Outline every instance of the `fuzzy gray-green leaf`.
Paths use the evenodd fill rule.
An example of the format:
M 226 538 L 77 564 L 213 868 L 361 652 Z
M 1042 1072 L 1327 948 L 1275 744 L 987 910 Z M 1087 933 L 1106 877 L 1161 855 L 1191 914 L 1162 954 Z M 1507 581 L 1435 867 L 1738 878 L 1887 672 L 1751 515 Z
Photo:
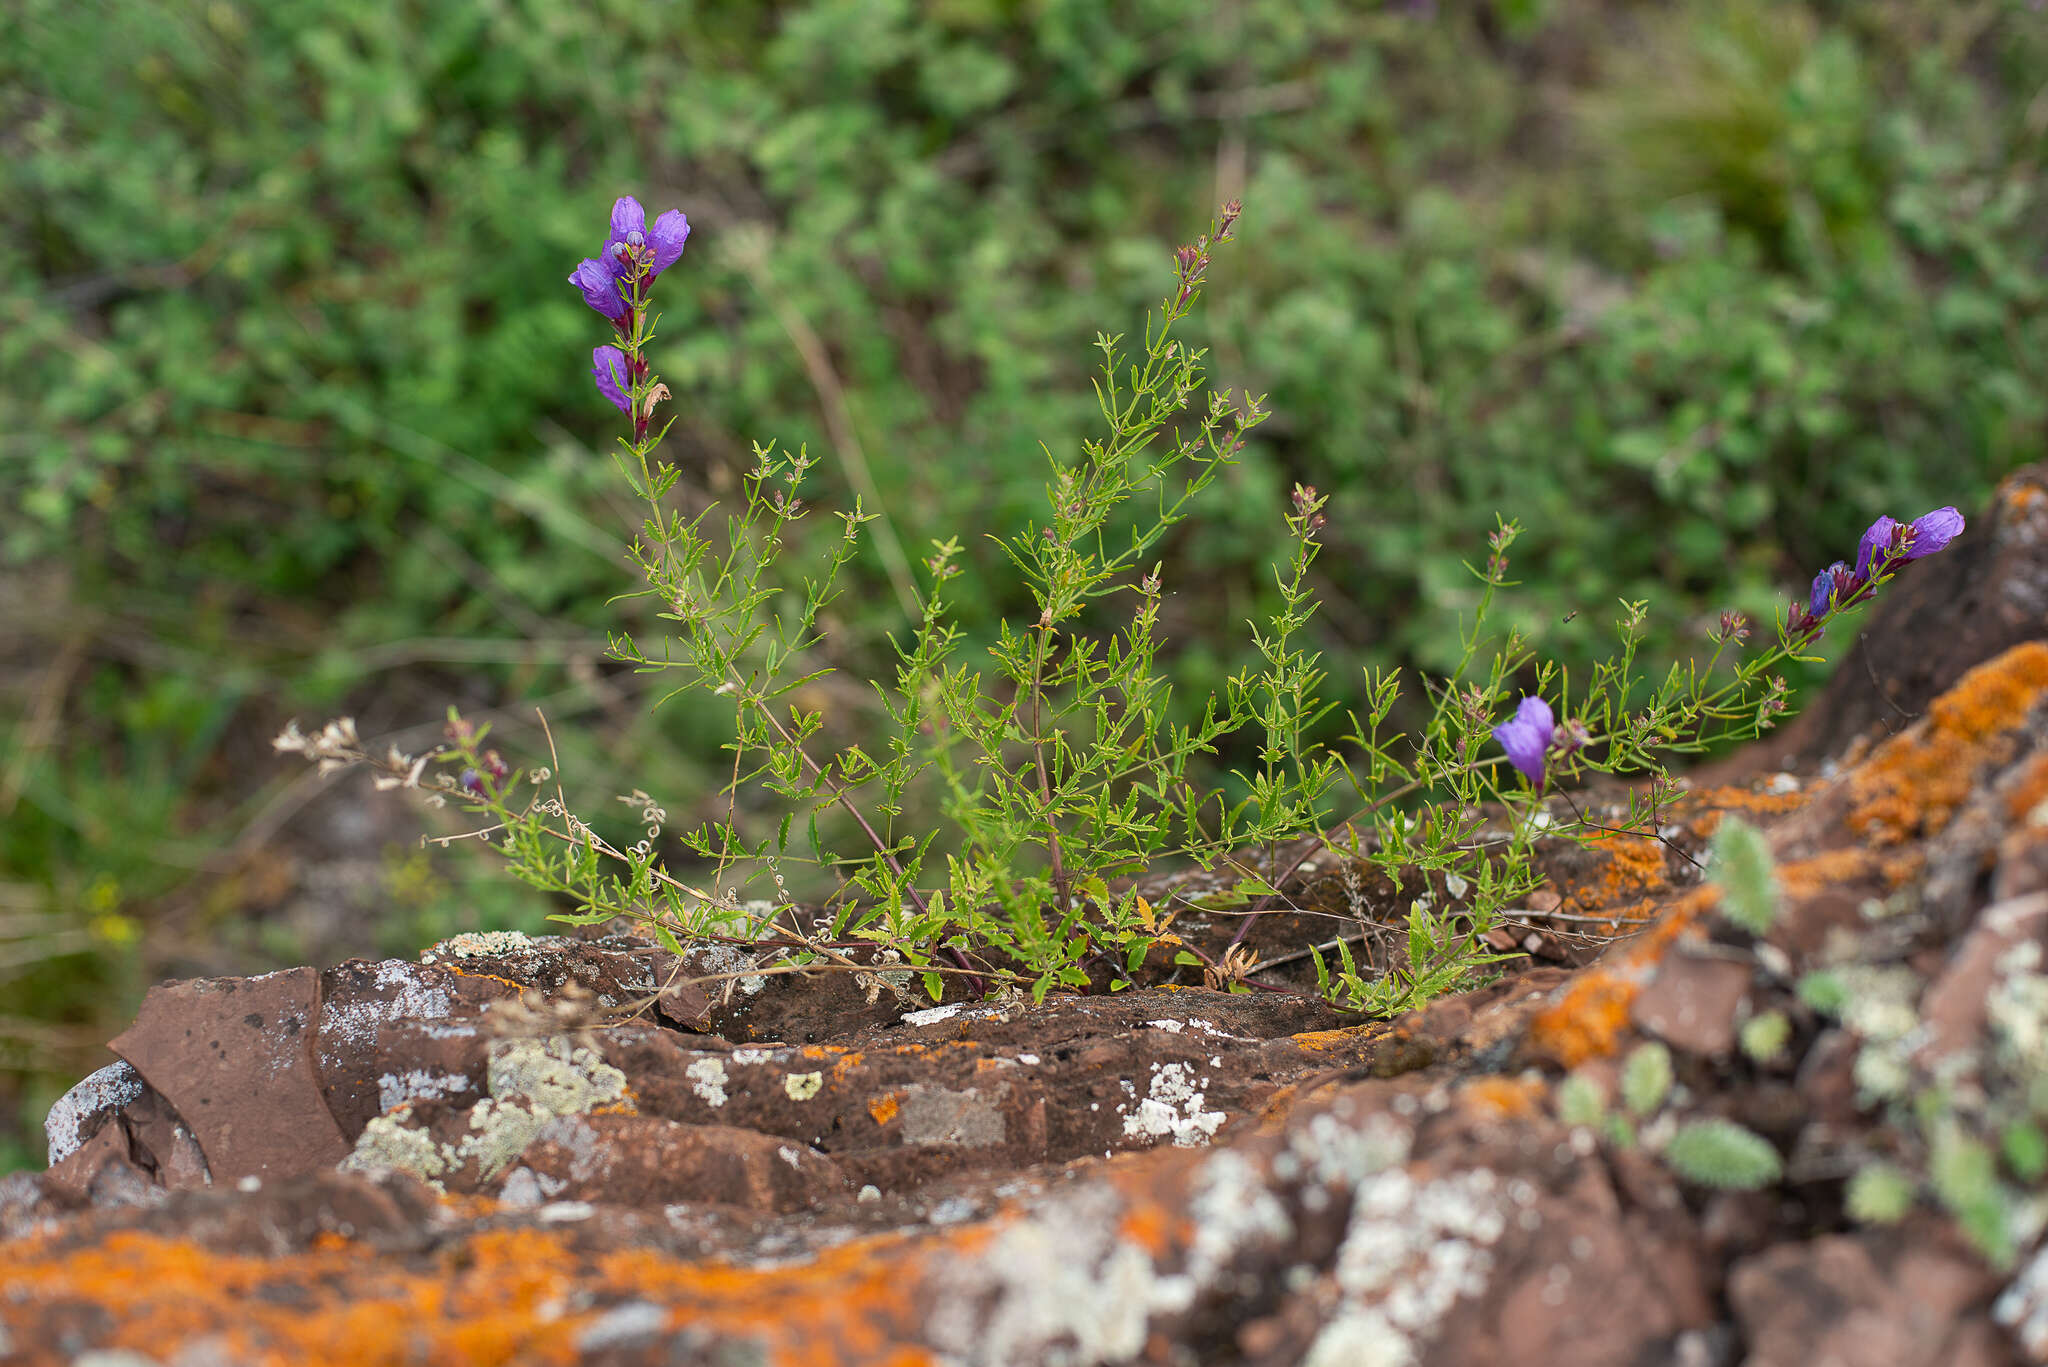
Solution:
M 1756 828 L 1732 817 L 1725 817 L 1713 838 L 1708 873 L 1722 889 L 1721 911 L 1738 926 L 1760 936 L 1768 932 L 1777 918 L 1779 894 L 1774 863 L 1767 838 Z
M 1662 1155 L 1666 1163 L 1683 1178 L 1699 1185 L 1735 1190 L 1756 1190 L 1775 1182 L 1782 1173 L 1782 1162 L 1776 1150 L 1761 1136 L 1727 1119 L 1715 1118 L 1691 1122 L 1681 1127 L 1666 1146 Z

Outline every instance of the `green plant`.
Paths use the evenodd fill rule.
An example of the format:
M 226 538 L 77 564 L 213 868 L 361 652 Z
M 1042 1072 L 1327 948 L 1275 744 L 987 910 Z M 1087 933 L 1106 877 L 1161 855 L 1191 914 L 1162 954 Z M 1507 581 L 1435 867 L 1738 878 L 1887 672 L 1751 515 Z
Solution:
M 1726 817 L 1713 835 L 1708 874 L 1722 886 L 1721 911 L 1729 920 L 1754 935 L 1765 935 L 1775 922 L 1778 910 L 1778 893 L 1773 859 L 1767 838 L 1754 827 L 1733 817 Z
M 1663 1160 L 1680 1176 L 1699 1185 L 1738 1190 L 1757 1190 L 1777 1182 L 1783 1171 L 1782 1159 L 1767 1140 L 1731 1120 L 1713 1118 L 1690 1122 L 1679 1127 L 1662 1150 Z
M 1894 1166 L 1885 1163 L 1871 1162 L 1860 1168 L 1850 1179 L 1846 1193 L 1846 1207 L 1851 1218 L 1863 1223 L 1884 1225 L 1895 1223 L 1909 1212 L 1914 1202 L 1917 1188 L 1913 1177 Z
M 1639 1046 L 1631 1052 L 1624 1065 L 1622 1077 L 1622 1094 L 1629 1111 L 1639 1119 L 1646 1119 L 1662 1107 L 1673 1086 L 1672 1060 L 1668 1047 L 1657 1041 L 1650 1041 Z
M 657 617 L 676 631 L 652 653 L 627 633 L 610 639 L 612 657 L 732 709 L 727 814 L 682 836 L 711 874 L 694 883 L 668 873 L 656 847 L 667 813 L 635 791 L 646 836 L 624 851 L 606 842 L 556 794 L 516 799 L 521 777 L 452 709 L 443 752 L 385 756 L 383 786 L 419 787 L 432 759 L 462 770 L 435 786 L 486 817 L 519 878 L 577 904 L 557 919 L 585 925 L 623 917 L 645 925 L 680 957 L 685 940 L 724 936 L 787 957 L 787 967 L 862 970 L 879 956 L 919 973 L 935 1001 L 954 975 L 973 993 L 995 986 L 1119 990 L 1162 948 L 1219 987 L 1291 990 L 1259 979 L 1244 939 L 1307 853 L 1281 868 L 1281 846 L 1301 841 L 1378 868 L 1395 886 L 1435 874 L 1463 905 L 1439 907 L 1428 890 L 1407 904 L 1405 961 L 1364 972 L 1340 936 L 1335 971 L 1312 944 L 1318 993 L 1352 1009 L 1391 1014 L 1468 983 L 1499 958 L 1484 947 L 1506 904 L 1534 887 L 1534 840 L 1593 828 L 1579 812 L 1561 824 L 1545 800 L 1555 779 L 1586 770 L 1663 776 L 1662 757 L 1767 728 L 1785 707 L 1786 683 L 1772 668 L 1809 650 L 1833 615 L 1868 599 L 1904 562 L 1940 551 L 1964 526 L 1953 507 L 1902 524 L 1881 516 L 1863 535 L 1853 570 L 1837 561 L 1777 624 L 1776 646 L 1746 655 L 1747 619 L 1724 611 L 1707 661 L 1672 665 L 1656 683 L 1639 675 L 1647 605 L 1625 602 L 1615 658 L 1596 665 L 1575 702 L 1568 669 L 1545 662 L 1508 722 L 1491 719 L 1533 654 L 1514 631 L 1497 640 L 1486 625 L 1519 527 L 1498 523 L 1453 670 L 1433 686 L 1430 719 L 1413 740 L 1382 732 L 1400 692 L 1396 675 L 1369 675 L 1366 718 L 1350 714 L 1356 767 L 1315 737 L 1326 714 L 1319 654 L 1298 641 L 1317 609 L 1309 578 L 1326 520 L 1322 495 L 1296 486 L 1274 612 L 1252 634 L 1259 661 L 1207 698 L 1194 722 L 1174 723 L 1159 654 L 1164 564 L 1151 557 L 1267 416 L 1259 401 L 1204 391 L 1203 354 L 1176 337 L 1241 209 L 1233 200 L 1209 233 L 1175 252 L 1175 285 L 1128 363 L 1118 337 L 1099 336 L 1102 433 L 1065 458 L 1047 448 L 1047 519 L 996 540 L 1036 611 L 1025 626 L 1002 622 L 982 668 L 966 657 L 948 597 L 962 550 L 956 537 L 932 542 L 915 632 L 898 642 L 894 684 L 875 686 L 891 728 L 870 742 L 827 743 L 824 713 L 804 692 L 830 672 L 813 658 L 870 514 L 856 498 L 815 575 L 793 578 L 784 565 L 812 457 L 760 445 L 721 535 L 666 503 L 682 472 L 657 454 L 669 427 L 655 415 L 672 394 L 651 366 L 653 284 L 680 259 L 690 229 L 678 210 L 650 225 L 632 198 L 618 200 L 605 246 L 570 278 L 617 339 L 592 351 L 595 388 L 629 419 L 616 464 L 646 513 L 630 551 Z M 1236 936 L 1217 953 L 1189 944 L 1126 882 L 1166 856 L 1231 869 L 1247 905 Z M 931 776 L 953 829 L 939 886 L 922 886 L 940 830 L 897 826 L 912 786 Z M 1192 762 L 1247 729 L 1258 736 L 1256 769 L 1235 771 L 1239 796 L 1196 782 Z M 1671 1084 L 1669 1054 L 1653 1044 L 1633 1058 L 1623 1089 L 1636 1115 L 1655 1112 Z M 808 860 L 839 879 L 821 918 L 809 921 L 791 899 L 784 867 Z M 327 766 L 361 757 L 350 722 L 309 738 L 291 729 L 277 743 Z M 1328 790 L 1348 777 L 1372 831 L 1331 834 Z M 774 836 L 747 834 L 737 803 L 755 785 L 782 806 Z M 818 818 L 830 811 L 858 830 L 861 848 L 848 857 L 829 849 Z M 1657 783 L 1631 801 L 1628 825 L 1656 821 Z M 772 878 L 772 898 L 743 906 L 742 889 Z M 1504 836 L 1484 836 L 1489 804 L 1508 814 Z M 1562 726 L 1545 692 L 1571 704 Z
M 1744 1022 L 1739 1033 L 1739 1042 L 1744 1054 L 1755 1063 L 1766 1064 L 1772 1063 L 1783 1057 L 1791 1037 L 1791 1023 L 1782 1011 L 1770 1010 L 1759 1014 Z

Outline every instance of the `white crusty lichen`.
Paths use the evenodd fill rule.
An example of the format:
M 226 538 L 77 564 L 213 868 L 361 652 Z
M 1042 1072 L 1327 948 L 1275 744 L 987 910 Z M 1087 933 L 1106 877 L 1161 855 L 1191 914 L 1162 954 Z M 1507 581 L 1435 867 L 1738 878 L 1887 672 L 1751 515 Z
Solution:
M 2048 1247 L 2044 1247 L 2029 1259 L 1992 1305 L 1993 1321 L 2010 1331 L 2031 1361 L 2048 1360 Z
M 82 1129 L 89 1117 L 118 1109 L 139 1099 L 144 1089 L 143 1079 L 128 1062 L 118 1061 L 92 1072 L 70 1089 L 52 1106 L 45 1119 L 48 1165 L 53 1166 L 79 1148 L 83 1141 Z
M 493 1046 L 487 1072 L 488 1097 L 479 1100 L 467 1113 L 468 1132 L 453 1144 L 437 1141 L 425 1130 L 408 1125 L 412 1107 L 410 1101 L 371 1121 L 340 1168 L 361 1171 L 393 1168 L 409 1172 L 438 1186 L 440 1177 L 473 1164 L 482 1180 L 490 1180 L 513 1164 L 545 1126 L 554 1119 L 604 1109 L 633 1110 L 624 1073 L 587 1048 L 575 1048 L 566 1036 L 500 1042 Z
M 1207 1144 L 1227 1118 L 1227 1112 L 1205 1110 L 1207 1078 L 1197 1078 L 1186 1063 L 1154 1064 L 1148 1093 L 1124 1119 L 1123 1127 L 1126 1137 L 1140 1139 L 1170 1138 L 1177 1147 L 1194 1147 Z
M 380 1112 L 389 1113 L 401 1104 L 412 1101 L 441 1099 L 474 1089 L 474 1081 L 463 1074 L 448 1073 L 434 1074 L 422 1068 L 380 1075 L 378 1079 L 379 1105 Z
M 2023 1077 L 2048 1076 L 2048 977 L 2039 972 L 2043 954 L 2039 942 L 2029 939 L 2014 945 L 1998 958 L 1994 982 L 1986 999 L 1986 1010 L 2000 1063 Z
M 810 1100 L 818 1094 L 822 1087 L 823 1075 L 820 1070 L 802 1073 L 792 1073 L 785 1076 L 784 1082 L 785 1092 L 791 1100 L 801 1102 Z
M 1127 1198 L 1101 1179 L 1055 1194 L 999 1227 L 980 1256 L 945 1268 L 927 1326 L 931 1342 L 949 1361 L 981 1367 L 1020 1363 L 1100 1364 L 1130 1360 L 1142 1353 L 1156 1318 L 1179 1314 L 1231 1284 L 1247 1261 L 1288 1245 L 1295 1233 L 1288 1193 L 1306 1207 L 1333 1203 L 1409 1152 L 1413 1131 L 1382 1114 L 1353 1120 L 1351 1102 L 1343 1100 L 1292 1128 L 1285 1148 L 1268 1163 L 1231 1148 L 1204 1155 L 1191 1178 L 1184 1205 L 1192 1227 L 1184 1258 L 1164 1257 L 1126 1233 Z
M 1350 1226 L 1338 1253 L 1334 1277 L 1343 1299 L 1338 1310 L 1311 1345 L 1303 1367 L 1404 1367 L 1420 1359 L 1420 1351 L 1458 1300 L 1483 1294 L 1494 1266 L 1490 1248 L 1506 1230 L 1506 1196 L 1491 1170 L 1478 1169 L 1420 1182 L 1398 1167 L 1366 1179 L 1354 1193 Z
M 692 1063 L 684 1070 L 692 1085 L 692 1091 L 713 1108 L 723 1107 L 729 1097 L 726 1088 L 728 1077 L 723 1061 L 716 1058 L 703 1058 Z

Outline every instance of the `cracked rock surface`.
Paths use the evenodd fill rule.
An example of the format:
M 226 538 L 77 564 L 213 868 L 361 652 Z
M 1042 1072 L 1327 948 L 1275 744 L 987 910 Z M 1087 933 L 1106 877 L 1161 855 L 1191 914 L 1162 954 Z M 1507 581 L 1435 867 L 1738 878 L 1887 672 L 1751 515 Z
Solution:
M 1544 852 L 1549 883 L 1500 949 L 1520 954 L 1496 982 L 1394 1021 L 1361 1021 L 1296 997 L 1172 986 L 1027 1003 L 905 1000 L 882 973 L 737 977 L 726 994 L 663 992 L 672 960 L 636 939 L 463 935 L 407 960 L 159 986 L 102 1068 L 51 1111 L 49 1171 L 0 1181 L 0 1362 L 250 1363 L 1365 1364 L 1976 1365 L 2048 1361 L 2048 1208 L 2025 1136 L 2048 1092 L 2048 647 L 2001 622 L 1953 640 L 1996 639 L 1988 658 L 1912 667 L 1941 688 L 1819 769 L 1691 791 L 1659 828 Z M 1730 813 L 1764 829 L 1776 862 L 1780 914 L 1762 936 L 1734 927 L 1689 861 Z M 1286 890 L 1301 906 L 1347 880 L 1321 857 Z M 741 972 L 752 964 L 729 947 L 694 946 L 690 972 Z M 2017 480 L 2011 526 L 2034 507 Z

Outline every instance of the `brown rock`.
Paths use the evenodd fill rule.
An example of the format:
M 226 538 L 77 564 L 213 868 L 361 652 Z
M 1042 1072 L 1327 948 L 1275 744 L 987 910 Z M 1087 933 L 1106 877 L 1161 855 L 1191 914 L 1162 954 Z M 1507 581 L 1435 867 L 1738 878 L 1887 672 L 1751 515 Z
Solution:
M 680 1202 L 708 1202 L 762 1211 L 796 1211 L 846 1191 L 845 1180 L 832 1160 L 799 1144 L 734 1127 L 685 1125 L 649 1116 L 595 1115 L 564 1117 L 550 1122 L 524 1151 L 512 1172 L 527 1171 L 536 1190 L 553 1200 L 600 1201 L 643 1208 Z M 507 1177 L 522 1187 L 528 1179 Z
M 1661 959 L 1654 976 L 1634 1002 L 1631 1015 L 1636 1027 L 1658 1036 L 1676 1048 L 1701 1056 L 1725 1057 L 1734 1047 L 1736 1018 L 1751 983 L 1752 968 L 1744 961 L 1675 950 Z
M 1966 1318 L 1966 1312 L 1987 1303 L 1997 1284 L 1977 1260 L 1889 1234 L 1827 1237 L 1773 1248 L 1738 1262 L 1729 1276 L 1729 1298 L 1751 1349 L 1747 1362 L 1755 1367 L 1818 1367 L 1831 1362 L 1858 1367 L 1939 1367 L 1952 1362 L 1969 1320 L 1983 1321 L 1981 1312 Z M 1872 1250 L 1881 1240 L 1898 1248 L 1888 1262 Z
M 349 1152 L 321 1093 L 312 1053 L 313 1025 L 319 1019 L 320 975 L 312 969 L 296 969 L 255 978 L 195 980 L 151 989 L 133 1026 L 110 1044 L 168 1102 L 196 1138 L 215 1181 L 234 1181 L 246 1176 L 276 1179 L 330 1168 Z

